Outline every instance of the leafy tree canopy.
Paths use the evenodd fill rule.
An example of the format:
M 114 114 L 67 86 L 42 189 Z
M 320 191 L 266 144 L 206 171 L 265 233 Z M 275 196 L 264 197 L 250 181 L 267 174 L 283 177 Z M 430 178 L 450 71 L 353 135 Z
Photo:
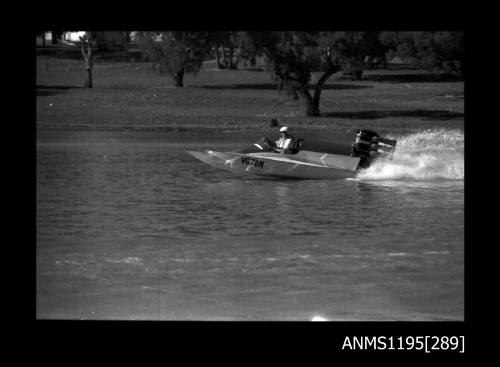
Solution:
M 422 68 L 441 71 L 445 73 L 458 73 L 463 74 L 464 70 L 464 38 L 463 32 L 436 32 L 422 31 L 420 32 L 382 32 L 380 39 L 383 45 L 387 47 L 394 56 L 399 56 L 405 61 Z
M 296 32 L 288 31 L 284 32 L 244 32 L 242 39 L 242 46 L 251 54 L 265 55 L 269 62 L 272 70 L 278 81 L 280 87 L 287 88 L 292 94 L 297 93 L 305 99 L 307 108 L 306 114 L 310 116 L 320 116 L 319 102 L 322 89 L 328 78 L 350 62 L 361 62 L 367 56 L 376 56 L 383 54 L 378 32 L 329 32 L 307 31 Z M 314 95 L 309 94 L 309 84 L 312 78 L 312 73 L 322 73 L 314 86 Z
M 154 31 L 152 32 L 138 32 L 138 37 L 139 43 L 146 57 L 154 63 L 160 64 L 160 73 L 166 73 L 174 78 L 176 86 L 182 87 L 184 73 L 191 73 L 196 74 L 200 70 L 204 60 L 210 50 L 209 35 L 207 32 L 173 31 Z

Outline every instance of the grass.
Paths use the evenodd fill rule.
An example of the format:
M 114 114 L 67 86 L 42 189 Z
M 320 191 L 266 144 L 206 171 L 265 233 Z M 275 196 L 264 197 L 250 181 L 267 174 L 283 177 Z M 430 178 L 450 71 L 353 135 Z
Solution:
M 217 70 L 213 61 L 205 63 L 202 71 L 195 76 L 185 75 L 186 88 L 173 88 L 171 78 L 153 72 L 151 64 L 132 61 L 112 62 L 110 57 L 98 59 L 94 67 L 94 89 L 82 88 L 84 75 L 83 62 L 77 58 L 47 53 L 36 56 L 36 108 L 38 129 L 70 129 L 195 132 L 239 131 L 266 130 L 272 117 L 298 130 L 337 130 L 347 131 L 359 128 L 372 129 L 381 133 L 403 133 L 432 128 L 464 128 L 464 83 L 460 80 L 444 80 L 423 70 L 399 69 L 366 70 L 362 81 L 345 80 L 339 72 L 331 77 L 322 94 L 320 106 L 322 117 L 305 117 L 303 100 L 293 101 L 285 98 L 285 92 L 280 99 L 269 74 L 258 70 Z

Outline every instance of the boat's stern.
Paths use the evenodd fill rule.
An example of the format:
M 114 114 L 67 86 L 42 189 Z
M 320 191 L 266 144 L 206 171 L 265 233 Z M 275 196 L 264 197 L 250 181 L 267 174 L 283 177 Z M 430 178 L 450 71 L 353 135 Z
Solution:
M 384 157 L 392 154 L 395 150 L 397 142 L 396 140 L 389 139 L 380 137 L 377 133 L 367 130 L 358 130 L 355 141 L 352 145 L 352 149 L 351 156 L 360 158 L 359 168 L 367 168 L 376 159 L 380 157 Z

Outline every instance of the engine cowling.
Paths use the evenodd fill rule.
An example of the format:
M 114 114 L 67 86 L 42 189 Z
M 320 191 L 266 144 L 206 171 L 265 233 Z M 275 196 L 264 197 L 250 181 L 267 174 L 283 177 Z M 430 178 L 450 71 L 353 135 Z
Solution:
M 377 133 L 372 131 L 362 129 L 364 130 L 357 130 L 356 139 L 352 146 L 351 156 L 359 157 L 361 158 L 359 166 L 362 168 L 368 167 L 372 161 L 381 155 L 394 152 L 397 141 L 380 137 Z

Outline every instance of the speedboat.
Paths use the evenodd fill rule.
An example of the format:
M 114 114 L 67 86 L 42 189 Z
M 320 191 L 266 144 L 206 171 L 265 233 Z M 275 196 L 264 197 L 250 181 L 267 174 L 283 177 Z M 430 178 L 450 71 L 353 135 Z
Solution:
M 352 144 L 341 143 L 315 139 L 307 139 L 301 138 L 297 139 L 297 147 L 289 154 L 283 154 L 277 151 L 274 142 L 265 136 L 248 148 L 233 152 L 222 152 L 210 150 L 200 151 L 185 151 L 189 154 L 203 162 L 217 168 L 224 169 L 239 174 L 265 176 L 281 178 L 316 179 L 340 179 L 354 177 L 359 170 L 369 167 L 376 159 L 392 155 L 398 141 L 380 137 L 377 133 L 367 130 L 357 130 L 355 138 Z

